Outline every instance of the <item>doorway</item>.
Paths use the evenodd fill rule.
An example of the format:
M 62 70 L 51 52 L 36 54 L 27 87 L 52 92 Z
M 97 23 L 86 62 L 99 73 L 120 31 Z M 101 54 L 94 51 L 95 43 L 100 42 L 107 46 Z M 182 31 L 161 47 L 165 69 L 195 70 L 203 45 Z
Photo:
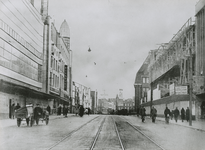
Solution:
M 201 105 L 201 118 L 205 119 L 205 101 L 203 101 Z

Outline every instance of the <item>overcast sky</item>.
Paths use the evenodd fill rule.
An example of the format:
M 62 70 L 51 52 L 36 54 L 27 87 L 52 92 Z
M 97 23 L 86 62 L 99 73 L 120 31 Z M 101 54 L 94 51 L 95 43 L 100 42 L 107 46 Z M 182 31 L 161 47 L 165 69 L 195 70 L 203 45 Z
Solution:
M 59 32 L 61 23 L 66 20 L 70 28 L 71 48 L 73 52 L 73 80 L 79 83 L 99 92 L 99 98 L 105 92 L 109 98 L 115 98 L 119 91 L 119 89 L 123 89 L 123 98 L 134 98 L 134 83 L 136 74 L 142 64 L 146 58 L 150 50 L 157 49 L 160 43 L 168 43 L 183 25 L 191 16 L 194 22 L 195 6 L 198 0 L 49 0 L 49 13 L 52 19 L 55 19 L 55 25 Z M 89 47 L 91 48 L 91 52 L 87 52 Z

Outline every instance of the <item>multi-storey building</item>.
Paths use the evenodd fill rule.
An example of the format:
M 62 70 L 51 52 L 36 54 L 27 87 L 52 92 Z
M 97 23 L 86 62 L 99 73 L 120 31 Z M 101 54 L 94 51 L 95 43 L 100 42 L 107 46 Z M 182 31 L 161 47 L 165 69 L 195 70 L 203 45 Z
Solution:
M 134 110 L 134 105 L 135 107 L 134 102 L 134 100 L 130 98 L 131 99 L 125 99 L 123 102 L 123 109 L 127 109 L 128 112 L 133 112 Z
M 136 91 L 135 97 L 139 97 L 137 103 L 143 104 L 146 108 L 148 113 L 150 111 L 150 107 L 154 105 L 157 110 L 159 115 L 163 115 L 165 107 L 168 106 L 172 110 L 178 107 L 180 110 L 182 107 L 187 108 L 189 105 L 189 92 L 188 94 L 190 80 L 193 75 L 195 75 L 195 52 L 196 54 L 195 45 L 195 26 L 190 18 L 170 41 L 171 42 L 163 44 L 156 50 L 151 50 L 149 54 L 142 67 L 140 68 L 145 68 L 140 70 L 138 74 L 137 72 L 136 80 L 135 84 L 136 86 L 143 83 L 143 74 L 149 77 L 150 90 L 147 91 L 147 101 L 139 101 L 143 96 L 143 90 L 139 91 L 139 95 Z M 195 116 L 196 112 L 195 105 L 193 105 L 193 115 Z M 193 97 L 193 104 L 195 104 L 195 100 Z M 189 74 L 192 70 L 193 74 Z M 192 69 L 190 72 L 190 67 Z
M 0 14 L 0 68 L 0 100 L 1 98 L 0 106 L 1 108 L 0 113 L 1 118 L 7 118 L 11 116 L 11 104 L 16 103 L 19 103 L 22 107 L 29 103 L 35 104 L 38 103 L 43 107 L 47 107 L 48 103 L 53 108 L 55 104 L 62 103 L 68 104 L 69 98 L 71 98 L 72 87 L 71 86 L 72 78 L 71 53 L 69 45 L 70 45 L 70 37 L 68 33 L 69 30 L 65 21 L 61 27 L 60 33 L 56 32 L 53 25 L 50 21 L 48 14 L 48 4 L 47 0 L 41 0 L 40 6 L 35 6 L 34 0 L 22 0 L 18 1 L 0 0 L 1 5 Z
M 44 56 L 46 57 L 45 59 L 47 64 L 44 65 L 45 73 L 44 80 L 46 84 L 45 87 L 45 91 L 49 94 L 53 96 L 53 98 L 49 100 L 52 102 L 51 107 L 55 108 L 59 105 L 70 105 L 70 110 L 72 110 L 72 66 L 71 62 L 72 58 L 72 52 L 70 49 L 70 34 L 69 27 L 65 19 L 63 22 L 60 28 L 60 32 L 58 32 L 53 22 L 52 23 L 50 19 L 47 20 L 47 25 L 44 32 L 47 37 L 45 40 L 45 46 L 44 44 L 45 51 Z
M 116 98 L 116 106 L 115 104 L 116 107 L 116 111 L 123 109 L 123 99 L 121 99 L 118 95 L 117 93 Z
M 193 89 L 196 96 L 197 101 L 197 105 L 196 108 L 199 108 L 197 113 L 200 118 L 205 118 L 205 79 L 204 81 L 205 75 L 205 35 L 205 0 L 201 0 L 196 4 L 195 8 L 196 24 L 196 66 L 194 80 L 194 87 Z
M 148 101 L 148 91 L 150 90 L 149 77 L 149 73 L 147 69 L 148 69 L 148 58 L 150 57 L 147 57 L 147 58 L 142 65 L 138 71 L 136 75 L 134 86 L 135 90 L 135 111 L 136 113 L 139 109 L 140 104 L 144 103 Z
M 98 93 L 97 90 L 95 91 L 91 91 L 90 95 L 91 95 L 92 104 L 91 107 L 91 111 L 92 109 L 94 114 L 97 113 L 98 97 Z
M 43 63 L 43 29 L 44 25 L 42 19 L 42 14 L 39 14 L 40 10 L 35 9 L 33 3 L 27 0 L 17 1 L 1 0 L 0 19 L 0 77 L 1 81 L 0 86 L 0 96 L 1 102 L 0 106 L 1 108 L 0 113 L 1 113 L 0 117 L 7 118 L 10 116 L 11 106 L 12 103 L 18 103 L 23 106 L 30 102 L 37 101 L 42 101 L 42 103 L 46 103 L 43 98 L 48 97 L 43 94 L 42 88 L 43 84 L 41 75 Z
M 75 107 L 79 106 L 77 105 L 82 105 L 86 108 L 88 108 L 92 109 L 92 103 L 91 90 L 90 88 L 83 85 L 79 83 L 75 82 L 73 82 L 73 94 L 74 92 L 73 102 L 72 102 Z

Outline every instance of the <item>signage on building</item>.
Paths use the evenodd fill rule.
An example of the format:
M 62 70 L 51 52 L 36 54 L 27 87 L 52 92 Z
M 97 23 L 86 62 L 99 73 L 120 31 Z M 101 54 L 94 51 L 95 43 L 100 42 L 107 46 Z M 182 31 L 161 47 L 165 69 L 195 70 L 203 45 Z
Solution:
M 188 94 L 187 90 L 188 92 L 187 87 L 188 86 L 176 86 L 175 89 L 175 94 L 178 95 L 184 95 Z
M 169 86 L 170 94 L 170 95 L 174 95 L 175 93 L 175 87 L 174 83 Z
M 66 64 L 64 67 L 64 90 L 67 91 L 67 78 L 68 66 Z

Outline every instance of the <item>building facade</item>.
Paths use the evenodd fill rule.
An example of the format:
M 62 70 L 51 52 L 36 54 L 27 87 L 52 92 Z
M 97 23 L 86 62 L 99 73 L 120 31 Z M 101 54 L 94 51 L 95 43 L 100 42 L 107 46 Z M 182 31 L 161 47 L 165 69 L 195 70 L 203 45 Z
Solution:
M 138 71 L 135 78 L 134 89 L 135 87 L 135 99 L 134 97 L 135 103 L 135 112 L 137 112 L 139 110 L 140 104 L 147 102 L 148 102 L 148 92 L 150 89 L 149 78 L 148 65 L 148 61 L 149 55 L 142 65 Z
M 92 102 L 91 109 L 95 115 L 97 112 L 98 98 L 98 94 L 97 90 L 95 91 L 91 91 L 91 94 L 90 92 Z
M 194 91 L 193 91 L 196 96 L 197 102 L 198 114 L 200 118 L 205 118 L 205 78 L 205 38 L 205 25 L 204 27 L 205 21 L 205 0 L 201 0 L 196 4 L 195 8 L 196 24 L 196 66 L 194 79 L 193 88 Z
M 16 1 L 1 0 L 0 31 L 0 77 L 1 81 L 0 86 L 0 96 L 1 108 L 0 113 L 2 118 L 6 118 L 10 117 L 11 105 L 13 103 L 18 103 L 22 106 L 25 106 L 27 103 L 35 101 L 41 101 L 45 104 L 43 100 L 47 96 L 43 94 L 42 88 L 43 86 L 41 74 L 43 63 L 43 30 L 44 24 L 42 20 L 42 15 L 34 7 L 32 3 L 28 0 Z
M 70 44 L 69 28 L 65 29 L 67 26 L 65 20 L 62 24 L 62 26 L 59 33 L 54 28 L 54 26 L 51 22 L 48 13 L 48 0 L 41 0 L 41 3 L 36 3 L 32 0 L 23 0 L 17 1 L 1 0 L 0 31 L 1 32 L 0 37 L 0 106 L 1 108 L 0 113 L 1 118 L 7 118 L 11 117 L 11 105 L 19 103 L 22 107 L 30 103 L 34 104 L 39 103 L 45 109 L 49 104 L 53 110 L 58 104 L 68 104 L 72 95 L 72 65 L 71 60 L 72 55 L 70 49 Z M 39 6 L 34 5 L 39 4 Z

